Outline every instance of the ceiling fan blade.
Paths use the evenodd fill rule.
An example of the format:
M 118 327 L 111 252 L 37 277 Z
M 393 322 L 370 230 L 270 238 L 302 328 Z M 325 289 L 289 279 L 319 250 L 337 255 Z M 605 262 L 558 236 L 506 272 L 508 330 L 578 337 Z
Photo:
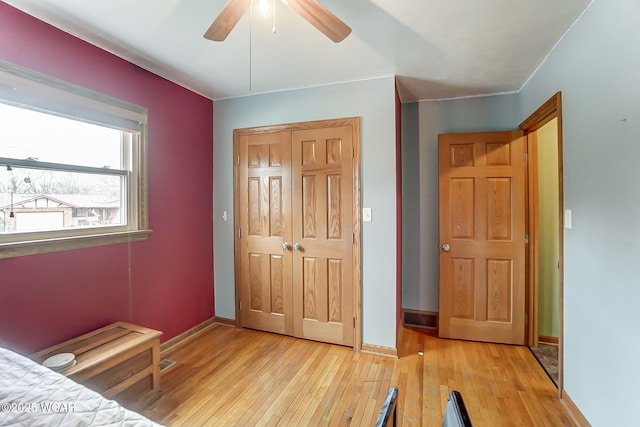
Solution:
M 249 8 L 251 0 L 229 0 L 220 12 L 204 35 L 205 38 L 214 41 L 224 41 L 228 35 L 247 10 Z
M 345 39 L 351 32 L 351 28 L 315 0 L 288 0 L 288 5 L 296 12 L 320 31 L 333 41 L 337 43 Z

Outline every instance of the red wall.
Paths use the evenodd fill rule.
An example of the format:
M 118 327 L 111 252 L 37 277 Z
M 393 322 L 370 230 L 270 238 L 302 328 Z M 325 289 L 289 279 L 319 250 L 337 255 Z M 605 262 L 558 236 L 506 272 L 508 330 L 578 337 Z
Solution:
M 214 316 L 213 275 L 213 102 L 74 37 L 0 2 L 0 59 L 44 73 L 148 108 L 149 176 L 149 222 L 153 232 L 147 241 L 0 260 L 0 344 L 27 353 L 119 320 L 123 320 L 164 331 L 164 341 Z

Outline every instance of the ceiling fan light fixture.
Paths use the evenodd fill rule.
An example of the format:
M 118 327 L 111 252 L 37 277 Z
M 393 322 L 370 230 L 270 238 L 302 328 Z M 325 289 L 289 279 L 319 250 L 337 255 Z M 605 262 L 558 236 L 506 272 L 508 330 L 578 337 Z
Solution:
M 270 0 L 259 0 L 259 6 L 262 13 L 265 18 L 266 18 L 268 13 L 269 8 L 268 1 Z
M 317 29 L 334 42 L 338 43 L 345 39 L 351 32 L 351 28 L 332 13 L 315 0 L 281 0 L 288 6 Z M 205 38 L 215 41 L 224 41 L 228 35 L 251 5 L 254 0 L 228 0 L 228 1 L 204 35 Z M 265 17 L 268 12 L 268 0 L 259 0 L 259 5 Z M 274 0 L 274 21 L 275 19 L 275 0 Z

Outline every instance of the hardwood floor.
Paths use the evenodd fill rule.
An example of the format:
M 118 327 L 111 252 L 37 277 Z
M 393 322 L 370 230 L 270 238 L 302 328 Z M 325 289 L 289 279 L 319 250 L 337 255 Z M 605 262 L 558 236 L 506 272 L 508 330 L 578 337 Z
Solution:
M 214 324 L 196 337 L 163 356 L 178 362 L 162 375 L 162 396 L 141 412 L 159 423 L 171 426 L 373 426 L 387 391 L 390 386 L 398 386 L 398 426 L 440 426 L 449 390 L 455 389 L 461 392 L 474 426 L 555 426 L 572 425 L 557 400 L 557 390 L 528 349 L 523 347 L 439 339 L 416 330 L 403 329 L 398 359 L 356 352 L 349 348 L 307 341 L 278 335 Z

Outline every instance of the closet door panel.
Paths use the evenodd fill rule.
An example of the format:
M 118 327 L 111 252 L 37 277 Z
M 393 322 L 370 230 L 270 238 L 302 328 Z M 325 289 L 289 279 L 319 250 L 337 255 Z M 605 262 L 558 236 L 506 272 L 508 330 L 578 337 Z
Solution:
M 240 136 L 238 175 L 238 192 L 240 216 L 240 247 L 239 284 L 241 307 L 240 314 L 241 326 L 285 334 L 293 335 L 291 284 L 291 251 L 283 248 L 283 243 L 291 240 L 291 147 L 290 132 L 275 132 Z
M 352 127 L 346 126 L 298 131 L 292 132 L 292 160 L 293 242 L 299 245 L 293 254 L 293 269 L 294 331 L 296 336 L 308 339 L 353 346 L 353 302 L 352 267 L 353 249 L 352 186 L 353 178 L 352 153 Z

